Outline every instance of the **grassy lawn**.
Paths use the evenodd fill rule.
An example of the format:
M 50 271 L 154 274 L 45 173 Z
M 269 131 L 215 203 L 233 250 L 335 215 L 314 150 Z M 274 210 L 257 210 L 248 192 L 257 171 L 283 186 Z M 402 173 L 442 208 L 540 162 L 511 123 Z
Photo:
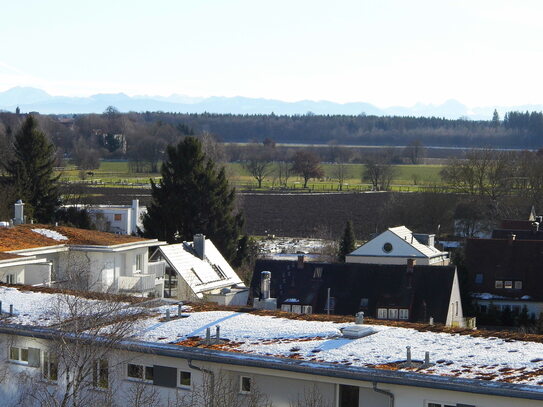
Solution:
M 69 164 L 60 171 L 62 181 L 93 183 L 103 185 L 135 187 L 148 186 L 150 178 L 159 179 L 160 173 L 131 173 L 127 161 L 102 161 L 99 169 L 88 171 L 80 171 L 73 165 Z M 422 188 L 441 184 L 440 172 L 442 165 L 395 165 L 396 173 L 393 183 L 393 190 L 418 190 Z M 238 189 L 256 188 L 256 181 L 245 169 L 240 163 L 228 163 L 225 169 L 230 180 Z M 316 191 L 332 191 L 338 189 L 338 185 L 334 178 L 334 164 L 322 164 L 325 176 L 322 180 L 309 180 L 308 187 Z M 368 190 L 370 185 L 361 183 L 361 176 L 364 166 L 363 164 L 348 164 L 344 190 Z M 278 181 L 273 172 L 265 178 L 262 185 L 263 189 L 278 187 Z M 302 189 L 304 179 L 294 176 L 289 179 L 288 188 Z M 87 174 L 92 171 L 92 175 Z

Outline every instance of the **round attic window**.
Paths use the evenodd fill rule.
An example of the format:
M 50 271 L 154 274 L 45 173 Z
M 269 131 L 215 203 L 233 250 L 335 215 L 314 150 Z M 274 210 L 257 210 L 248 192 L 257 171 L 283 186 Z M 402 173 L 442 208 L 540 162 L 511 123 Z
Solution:
M 393 249 L 393 247 L 391 243 L 388 242 L 384 244 L 382 250 L 386 253 L 390 253 Z

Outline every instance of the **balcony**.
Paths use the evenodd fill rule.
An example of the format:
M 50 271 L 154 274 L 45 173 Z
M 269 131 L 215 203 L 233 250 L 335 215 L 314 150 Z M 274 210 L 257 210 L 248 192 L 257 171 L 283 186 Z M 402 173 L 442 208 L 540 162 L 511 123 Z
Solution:
M 130 292 L 144 292 L 153 291 L 155 288 L 155 282 L 156 276 L 153 272 L 153 274 L 141 274 L 133 276 L 119 276 L 119 291 Z
M 163 278 L 165 273 L 166 263 L 165 261 L 158 261 L 154 262 L 149 262 L 148 265 L 148 274 L 155 274 L 156 278 Z

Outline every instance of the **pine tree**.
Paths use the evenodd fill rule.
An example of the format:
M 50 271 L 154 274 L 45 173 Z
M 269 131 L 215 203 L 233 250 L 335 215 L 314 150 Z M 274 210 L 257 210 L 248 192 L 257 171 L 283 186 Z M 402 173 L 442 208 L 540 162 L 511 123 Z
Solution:
M 339 245 L 338 258 L 340 262 L 345 262 L 346 256 L 354 250 L 356 245 L 356 240 L 353 228 L 352 222 L 348 221 L 344 230 L 343 236 L 341 240 Z
M 153 201 L 143 219 L 143 224 L 146 236 L 158 238 L 173 243 L 192 240 L 195 233 L 202 233 L 214 243 L 226 259 L 234 261 L 239 247 L 244 250 L 239 244 L 243 220 L 242 213 L 235 213 L 235 190 L 230 187 L 225 175 L 224 168 L 217 169 L 214 163 L 204 155 L 200 141 L 194 137 L 187 137 L 176 146 L 167 146 L 166 157 L 161 169 L 162 178 L 157 184 L 151 180 L 151 184 Z
M 32 116 L 28 116 L 15 136 L 14 145 L 14 158 L 3 165 L 7 175 L 4 181 L 14 187 L 16 199 L 22 199 L 26 204 L 27 213 L 41 223 L 51 222 L 59 203 L 59 192 L 57 183 L 59 176 L 54 174 L 55 154 L 55 147 L 47 137 L 38 127 L 36 119 Z

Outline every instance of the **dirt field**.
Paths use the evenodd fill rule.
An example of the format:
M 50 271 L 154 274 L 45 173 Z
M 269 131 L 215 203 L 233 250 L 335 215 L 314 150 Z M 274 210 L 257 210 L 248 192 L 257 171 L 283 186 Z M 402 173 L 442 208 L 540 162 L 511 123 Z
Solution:
M 347 220 L 352 220 L 355 228 L 355 232 L 358 239 L 366 238 L 377 229 L 380 230 L 384 227 L 375 223 L 380 209 L 392 194 L 388 193 L 347 193 L 341 194 L 329 193 L 323 194 L 313 193 L 301 194 L 257 193 L 255 194 L 239 194 L 240 205 L 244 212 L 246 221 L 245 226 L 247 234 L 254 235 L 263 235 L 272 234 L 278 236 L 300 237 L 335 238 L 341 235 Z M 146 206 L 151 202 L 150 189 L 96 187 L 86 189 L 85 203 L 114 204 L 130 204 L 131 200 L 136 198 L 140 199 L 140 205 Z

